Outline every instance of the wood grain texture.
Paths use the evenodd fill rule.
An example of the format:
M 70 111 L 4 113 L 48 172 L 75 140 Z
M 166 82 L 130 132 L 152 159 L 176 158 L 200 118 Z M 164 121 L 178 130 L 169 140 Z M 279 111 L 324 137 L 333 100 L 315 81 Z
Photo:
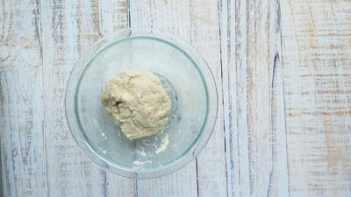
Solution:
M 38 8 L 37 2 L 11 1 L 2 1 L 2 24 L 0 58 L 1 62 L 0 71 L 1 88 L 0 92 L 1 108 L 1 153 L 3 181 L 4 183 L 3 192 L 4 196 L 40 196 L 47 191 L 47 183 L 46 185 L 47 172 L 46 163 L 41 161 L 45 161 L 46 154 L 44 141 L 43 116 L 44 103 L 43 101 L 42 54 L 40 36 L 40 26 Z
M 188 41 L 205 56 L 210 65 L 215 76 L 220 97 L 218 101 L 222 101 L 220 53 L 219 20 L 218 5 L 216 1 L 198 1 L 194 0 L 190 1 L 185 0 L 157 1 L 149 0 L 147 1 L 130 1 L 131 13 L 131 27 L 142 28 L 155 28 L 167 32 L 171 32 Z M 196 161 L 191 163 L 185 168 L 180 170 L 181 172 L 153 180 L 138 181 L 138 194 L 144 196 L 226 196 L 226 176 L 225 163 L 224 140 L 222 102 L 220 105 L 219 116 L 216 128 L 212 137 L 208 144 Z
M 179 9 L 186 8 L 183 2 L 175 2 L 178 3 L 183 3 L 176 6 L 163 1 L 134 1 L 130 0 L 129 4 L 130 8 L 130 27 L 135 28 L 154 28 L 161 29 L 173 32 L 173 29 L 179 30 L 178 34 L 188 36 L 190 33 L 183 28 L 178 28 L 178 24 L 186 25 L 188 18 L 183 18 L 184 23 L 180 23 L 178 19 L 174 22 L 166 23 L 167 22 L 159 23 L 161 21 L 173 21 L 174 19 L 170 13 L 173 13 L 173 9 L 177 8 Z M 158 196 L 197 196 L 196 163 L 193 161 L 184 168 L 180 169 L 178 172 L 158 178 L 150 180 L 138 180 L 137 183 L 138 196 L 145 196 L 149 197 Z M 185 15 L 175 12 L 176 17 L 186 17 L 189 15 Z
M 71 70 L 80 53 L 85 50 L 102 36 L 104 32 L 111 32 L 115 28 L 123 27 L 127 25 L 127 15 L 126 2 L 116 1 L 105 2 L 91 1 L 49 1 L 42 5 L 42 10 L 45 10 L 42 20 L 44 25 L 43 34 L 43 50 L 45 51 L 43 64 L 44 70 L 45 92 L 44 96 L 45 104 L 45 124 L 46 136 L 48 176 L 51 177 L 48 182 L 50 196 L 134 196 L 134 181 L 114 176 L 101 170 L 90 161 L 78 148 L 74 142 L 66 124 L 64 114 L 64 99 L 66 83 Z M 109 22 L 108 27 L 104 20 L 105 15 Z M 113 10 L 106 13 L 106 6 Z M 121 17 L 122 12 L 125 18 Z
M 229 104 L 229 128 L 232 133 L 227 141 L 229 158 L 227 162 L 229 167 L 228 172 L 232 186 L 228 193 L 235 196 L 289 196 L 288 175 L 284 105 L 284 93 L 281 52 L 280 5 L 279 1 L 271 0 L 262 1 L 229 1 L 228 7 L 229 11 L 228 23 L 229 27 L 228 65 L 229 69 L 229 93 L 230 97 Z
M 288 144 L 290 192 L 294 196 L 308 195 L 313 196 L 351 196 L 351 190 L 351 85 L 351 1 L 287 1 L 282 4 L 282 26 L 283 44 L 284 76 L 286 108 L 286 123 Z
M 70 72 L 79 54 L 106 32 L 111 32 L 115 29 L 127 26 L 127 1 L 34 1 L 27 3 L 8 1 L 2 3 L 3 28 L 1 40 L 1 116 L 3 128 L 1 133 L 2 157 L 4 189 L 4 196 L 134 196 L 134 181 L 118 177 L 102 171 L 83 155 L 74 142 L 66 125 L 64 114 L 64 98 L 66 83 Z M 107 6 L 109 11 L 105 12 Z
M 344 1 L 325 2 L 299 1 L 228 1 L 229 15 L 228 19 L 229 29 L 228 65 L 229 73 L 229 123 L 228 128 L 232 134 L 226 142 L 229 149 L 227 160 L 229 182 L 232 181 L 233 187 L 229 189 L 228 193 L 235 196 L 347 196 L 351 195 L 350 162 L 350 87 L 350 36 L 350 13 L 351 3 Z

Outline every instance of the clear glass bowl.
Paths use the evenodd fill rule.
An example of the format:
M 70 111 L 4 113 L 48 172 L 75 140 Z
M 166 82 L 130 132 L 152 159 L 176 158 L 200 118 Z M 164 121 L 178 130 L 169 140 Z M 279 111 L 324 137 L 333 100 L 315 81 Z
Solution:
M 218 104 L 217 91 L 213 76 L 204 58 L 189 45 L 171 35 L 152 30 L 140 30 L 126 29 L 118 32 L 99 41 L 83 54 L 74 67 L 68 82 L 65 101 L 66 107 L 66 117 L 73 136 L 79 146 L 93 161 L 104 169 L 124 177 L 145 178 L 150 178 L 164 175 L 180 168 L 196 157 L 209 139 L 216 121 Z M 172 111 L 166 129 L 164 133 L 140 139 L 130 141 L 122 134 L 120 129 L 104 111 L 101 102 L 102 89 L 108 80 L 121 70 L 150 71 L 159 76 L 172 101 Z

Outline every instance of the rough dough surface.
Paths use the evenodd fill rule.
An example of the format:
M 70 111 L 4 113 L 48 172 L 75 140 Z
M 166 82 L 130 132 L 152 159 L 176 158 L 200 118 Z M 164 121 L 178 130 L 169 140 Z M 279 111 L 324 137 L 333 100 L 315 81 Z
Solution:
M 121 128 L 125 136 L 130 140 L 148 136 L 164 131 L 171 108 L 171 102 L 165 90 L 161 84 L 160 79 L 155 75 L 149 72 L 127 71 L 122 71 L 109 81 L 107 83 L 103 91 L 101 100 L 105 109 L 109 114 Z

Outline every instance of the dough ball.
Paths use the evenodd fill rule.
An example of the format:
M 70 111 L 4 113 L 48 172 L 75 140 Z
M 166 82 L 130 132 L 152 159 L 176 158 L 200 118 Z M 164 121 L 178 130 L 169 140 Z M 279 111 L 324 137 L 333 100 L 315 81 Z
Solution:
M 107 83 L 103 91 L 101 100 L 104 107 L 108 113 L 121 128 L 125 136 L 130 140 L 148 136 L 158 133 L 163 132 L 167 123 L 171 108 L 171 102 L 158 77 L 150 72 L 126 71 L 122 71 L 109 81 Z

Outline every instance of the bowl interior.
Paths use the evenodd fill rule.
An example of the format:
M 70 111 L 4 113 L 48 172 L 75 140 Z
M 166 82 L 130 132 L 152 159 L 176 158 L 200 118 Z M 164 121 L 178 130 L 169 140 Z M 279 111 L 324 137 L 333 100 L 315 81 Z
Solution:
M 136 36 L 121 39 L 104 46 L 102 50 L 92 56 L 81 73 L 75 91 L 75 114 L 84 140 L 99 157 L 114 166 L 129 171 L 141 172 L 156 171 L 179 159 L 189 151 L 199 138 L 207 119 L 208 111 L 208 91 L 204 77 L 197 64 L 186 52 L 169 42 L 154 37 L 144 36 Z M 172 112 L 164 133 L 140 139 L 129 141 L 122 133 L 120 129 L 105 112 L 101 103 L 102 90 L 108 80 L 121 70 L 149 71 L 159 76 L 172 101 Z

